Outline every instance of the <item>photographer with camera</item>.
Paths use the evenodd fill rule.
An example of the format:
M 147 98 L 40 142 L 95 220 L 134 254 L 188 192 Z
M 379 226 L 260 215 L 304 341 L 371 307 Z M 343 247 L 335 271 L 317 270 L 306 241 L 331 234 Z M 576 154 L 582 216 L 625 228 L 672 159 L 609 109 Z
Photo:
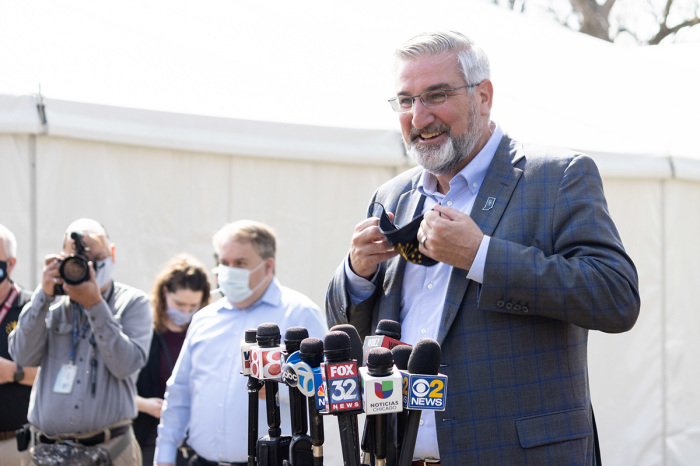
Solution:
M 41 366 L 34 386 L 28 414 L 31 430 L 24 436 L 35 464 L 80 464 L 89 465 L 108 464 L 129 466 L 141 463 L 141 454 L 130 421 L 137 415 L 136 396 L 136 379 L 147 358 L 151 337 L 152 317 L 150 303 L 144 292 L 112 280 L 115 248 L 101 224 L 91 219 L 79 219 L 69 225 L 63 239 L 63 254 L 46 256 L 41 285 L 34 293 L 30 302 L 21 312 L 17 326 L 9 338 L 11 355 L 21 366 Z

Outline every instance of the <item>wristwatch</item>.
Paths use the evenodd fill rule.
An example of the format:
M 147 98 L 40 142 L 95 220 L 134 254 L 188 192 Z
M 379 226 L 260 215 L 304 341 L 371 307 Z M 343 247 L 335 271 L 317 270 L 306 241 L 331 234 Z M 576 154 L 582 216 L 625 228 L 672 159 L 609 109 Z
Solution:
M 17 368 L 14 374 L 14 382 L 18 383 L 22 381 L 24 379 L 25 375 L 23 368 L 18 364 L 17 363 Z

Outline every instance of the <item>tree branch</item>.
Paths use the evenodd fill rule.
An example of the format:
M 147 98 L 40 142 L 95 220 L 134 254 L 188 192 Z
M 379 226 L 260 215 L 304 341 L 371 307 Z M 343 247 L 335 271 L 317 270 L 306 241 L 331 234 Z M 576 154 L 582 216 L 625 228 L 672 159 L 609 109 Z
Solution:
M 658 32 L 653 38 L 649 40 L 648 45 L 657 45 L 664 39 L 670 35 L 676 34 L 679 31 L 684 28 L 691 27 L 700 24 L 700 19 L 697 15 L 695 17 L 680 23 L 674 27 L 668 28 L 666 24 L 661 24 Z

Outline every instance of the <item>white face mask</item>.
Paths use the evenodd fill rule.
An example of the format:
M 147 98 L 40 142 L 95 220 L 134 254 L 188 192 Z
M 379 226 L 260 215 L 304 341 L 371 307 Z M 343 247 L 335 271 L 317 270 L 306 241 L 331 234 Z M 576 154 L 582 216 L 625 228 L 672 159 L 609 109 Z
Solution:
M 165 310 L 167 315 L 174 324 L 180 327 L 184 326 L 190 323 L 190 322 L 194 313 L 195 312 L 189 313 L 184 312 L 179 309 L 173 307 L 169 307 Z
M 96 280 L 99 288 L 101 291 L 103 287 L 108 284 L 112 277 L 114 266 L 111 256 L 108 256 L 107 258 L 98 261 L 94 261 L 94 264 L 96 272 Z
M 218 282 L 220 291 L 228 298 L 231 303 L 240 303 L 248 298 L 258 289 L 265 284 L 266 280 L 262 280 L 253 290 L 249 286 L 249 282 L 250 274 L 256 271 L 266 263 L 264 261 L 251 270 L 220 265 L 218 267 Z

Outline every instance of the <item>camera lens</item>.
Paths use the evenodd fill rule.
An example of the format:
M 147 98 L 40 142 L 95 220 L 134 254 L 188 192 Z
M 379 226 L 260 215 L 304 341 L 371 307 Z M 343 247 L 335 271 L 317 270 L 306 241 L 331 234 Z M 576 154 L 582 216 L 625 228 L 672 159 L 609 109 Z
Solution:
M 59 269 L 59 273 L 65 282 L 72 285 L 76 285 L 86 281 L 89 277 L 89 270 L 88 262 L 77 256 L 70 256 L 63 260 Z

